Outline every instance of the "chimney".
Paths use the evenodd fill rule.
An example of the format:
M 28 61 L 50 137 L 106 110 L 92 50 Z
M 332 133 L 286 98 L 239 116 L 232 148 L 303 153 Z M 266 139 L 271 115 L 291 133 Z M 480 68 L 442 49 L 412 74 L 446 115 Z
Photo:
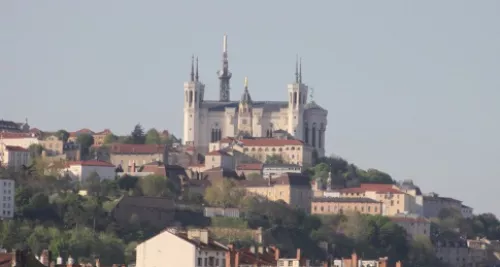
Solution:
M 236 267 L 239 266 L 240 258 L 239 260 L 240 253 L 238 250 L 235 254 L 234 266 Z
M 204 244 L 208 244 L 209 242 L 209 234 L 207 229 L 203 229 L 201 230 L 200 231 L 200 241 L 204 243 Z
M 71 256 L 70 254 L 68 257 L 67 263 L 67 267 L 72 267 L 74 263 L 74 261 L 72 257 Z
M 296 257 L 296 258 L 300 263 L 301 257 L 301 249 L 299 248 L 297 248 Z
M 63 260 L 61 256 L 58 256 L 56 260 L 56 264 L 58 265 L 62 265 L 63 264 Z
M 387 262 L 388 258 L 386 257 L 382 258 L 380 258 L 379 261 L 379 267 L 387 267 Z
M 95 267 L 100 267 L 100 261 L 97 257 L 95 264 Z
M 233 250 L 233 246 L 231 243 L 229 246 L 228 244 L 229 251 L 226 251 L 225 256 L 225 266 L 231 267 L 232 266 L 234 265 L 231 265 L 232 259 L 232 255 L 234 254 Z
M 255 246 L 251 246 L 250 248 L 250 252 L 253 254 L 255 254 L 256 253 Z
M 274 249 L 275 260 L 278 261 L 280 257 L 280 252 L 279 248 L 275 247 L 277 246 L 272 246 L 273 251 Z
M 398 267 L 402 267 L 402 265 L 401 261 L 397 261 L 395 266 Z
M 353 267 L 358 267 L 359 262 L 358 261 L 358 257 L 355 251 L 351 256 L 351 261 L 352 261 L 351 263 Z M 383 266 L 378 266 L 381 267 Z
M 258 249 L 258 253 L 263 254 L 264 254 L 264 247 L 263 246 L 259 246 Z

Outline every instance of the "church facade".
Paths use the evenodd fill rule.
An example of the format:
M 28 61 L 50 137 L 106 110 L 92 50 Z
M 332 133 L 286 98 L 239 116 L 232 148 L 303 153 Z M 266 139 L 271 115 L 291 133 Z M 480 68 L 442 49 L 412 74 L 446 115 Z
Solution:
M 202 153 L 208 152 L 209 143 L 217 142 L 225 137 L 235 137 L 239 136 L 259 138 L 273 138 L 276 134 L 285 132 L 291 138 L 301 140 L 315 149 L 320 157 L 325 154 L 325 136 L 328 111 L 321 107 L 312 100 L 308 101 L 308 86 L 303 83 L 301 65 L 297 59 L 296 66 L 295 81 L 287 86 L 287 90 L 283 92 L 285 101 L 257 101 L 252 99 L 247 77 L 244 83 L 244 91 L 239 100 L 230 100 L 230 83 L 231 75 L 227 54 L 227 38 L 225 34 L 223 44 L 223 60 L 222 69 L 217 73 L 220 81 L 220 94 L 219 100 L 204 100 L 205 85 L 199 80 L 198 69 L 198 59 L 192 59 L 190 80 L 184 83 L 184 113 L 183 144 L 193 146 Z

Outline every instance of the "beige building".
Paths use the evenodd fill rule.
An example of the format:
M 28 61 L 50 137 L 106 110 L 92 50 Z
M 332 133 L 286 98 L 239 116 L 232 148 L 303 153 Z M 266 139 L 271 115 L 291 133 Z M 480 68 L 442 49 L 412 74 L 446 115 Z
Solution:
M 207 153 L 209 144 L 220 140 L 225 137 L 233 137 L 241 135 L 256 137 L 271 137 L 275 131 L 284 131 L 295 139 L 302 140 L 316 150 L 321 157 L 325 152 L 325 136 L 328 111 L 321 107 L 312 100 L 308 101 L 309 93 L 308 86 L 303 83 L 301 67 L 297 61 L 295 80 L 283 89 L 283 101 L 255 101 L 250 94 L 251 89 L 246 78 L 241 87 L 242 94 L 239 101 L 230 98 L 230 80 L 232 75 L 228 68 L 227 36 L 224 36 L 223 55 L 223 67 L 218 73 L 220 84 L 218 89 L 220 98 L 216 100 L 205 100 L 205 84 L 199 80 L 197 65 L 195 75 L 194 60 L 192 64 L 190 80 L 184 83 L 184 118 L 183 141 L 185 145 L 195 146 L 200 153 Z
M 404 228 L 410 237 L 414 238 L 417 236 L 423 236 L 430 237 L 431 227 L 431 221 L 421 216 L 415 215 L 404 214 L 400 214 L 390 217 L 390 220 Z
M 218 142 L 210 144 L 210 151 L 224 149 L 229 149 L 234 150 L 258 162 L 264 163 L 268 157 L 278 157 L 282 159 L 284 164 L 294 164 L 306 167 L 312 165 L 313 148 L 310 146 L 299 140 L 289 139 L 263 138 L 244 138 L 240 139 L 230 138 L 226 138 Z
M 247 177 L 250 175 L 257 175 L 261 176 L 262 168 L 263 163 L 249 163 L 245 164 L 240 164 L 236 166 L 236 170 L 238 174 L 243 176 Z
M 62 155 L 64 152 L 64 142 L 54 135 L 50 135 L 40 140 L 40 145 L 44 148 L 43 152 L 43 156 L 51 157 L 56 156 Z
M 39 136 L 33 133 L 24 133 L 4 132 L 0 132 L 0 144 L 6 145 L 9 146 L 17 146 L 28 149 L 31 145 L 35 144 L 39 144 Z
M 165 145 L 147 144 L 120 144 L 116 143 L 109 146 L 109 155 L 111 163 L 116 166 L 120 165 L 125 172 L 129 172 L 136 166 L 141 166 L 151 162 L 156 162 L 164 160 L 165 150 L 166 149 Z M 168 151 L 167 154 L 168 157 Z
M 339 190 L 340 197 L 363 197 L 370 198 L 376 201 L 383 203 L 383 215 L 387 216 L 391 216 L 402 213 L 411 213 L 411 207 L 413 206 L 414 198 L 410 195 L 403 192 L 398 189 L 396 185 L 384 184 L 361 184 L 360 187 L 352 188 L 347 188 Z
M 94 141 L 94 145 L 98 146 L 102 146 L 104 143 L 104 141 L 105 137 L 113 133 L 108 129 L 106 129 L 100 132 L 96 133 L 93 134 Z
M 302 209 L 307 212 L 310 212 L 311 204 L 312 192 L 308 177 L 302 174 L 292 173 L 286 173 L 274 179 L 245 180 L 241 181 L 241 185 L 249 192 L 266 198 L 272 201 L 276 201 L 281 200 L 288 204 L 292 207 Z
M 382 203 L 369 198 L 361 198 L 323 197 L 317 197 L 312 199 L 311 208 L 311 213 L 314 214 L 326 215 L 331 214 L 341 214 L 347 212 L 358 212 L 363 214 L 378 215 L 382 214 L 383 207 Z
M 18 169 L 22 167 L 23 165 L 28 166 L 30 162 L 31 158 L 30 157 L 30 153 L 28 149 L 18 146 L 12 146 L 8 145 L 0 144 L 0 166 L 5 166 L 11 168 Z
M 194 164 L 186 168 L 194 172 L 203 172 L 212 169 L 216 168 L 229 169 L 235 169 L 234 162 L 234 156 L 224 151 L 220 150 L 221 151 L 211 151 L 205 155 L 205 164 Z

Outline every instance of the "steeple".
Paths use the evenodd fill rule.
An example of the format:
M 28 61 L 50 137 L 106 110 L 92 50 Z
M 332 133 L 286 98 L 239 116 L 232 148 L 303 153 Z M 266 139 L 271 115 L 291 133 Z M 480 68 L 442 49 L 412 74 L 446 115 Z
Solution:
M 299 83 L 302 83 L 302 60 L 300 57 L 299 62 Z
M 218 74 L 220 82 L 220 97 L 219 101 L 225 102 L 230 101 L 230 80 L 232 75 L 230 71 L 229 70 L 228 63 L 227 40 L 227 36 L 225 33 L 223 40 L 223 52 L 222 65 L 222 69 L 218 71 Z
M 196 57 L 196 68 L 195 77 L 195 81 L 199 81 L 199 70 L 198 57 Z
M 194 55 L 192 55 L 191 65 L 190 80 L 190 81 L 194 81 Z
M 295 73 L 295 82 L 298 83 L 299 83 L 299 72 L 298 59 L 298 55 L 296 55 Z
M 241 99 L 241 103 L 251 104 L 252 100 L 248 89 L 248 77 L 245 77 L 244 84 L 244 92 Z

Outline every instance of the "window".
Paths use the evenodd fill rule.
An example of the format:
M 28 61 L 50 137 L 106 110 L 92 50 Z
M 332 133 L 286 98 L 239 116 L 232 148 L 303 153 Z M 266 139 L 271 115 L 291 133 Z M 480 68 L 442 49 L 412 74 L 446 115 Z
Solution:
M 202 266 L 202 258 L 198 257 L 198 266 Z

